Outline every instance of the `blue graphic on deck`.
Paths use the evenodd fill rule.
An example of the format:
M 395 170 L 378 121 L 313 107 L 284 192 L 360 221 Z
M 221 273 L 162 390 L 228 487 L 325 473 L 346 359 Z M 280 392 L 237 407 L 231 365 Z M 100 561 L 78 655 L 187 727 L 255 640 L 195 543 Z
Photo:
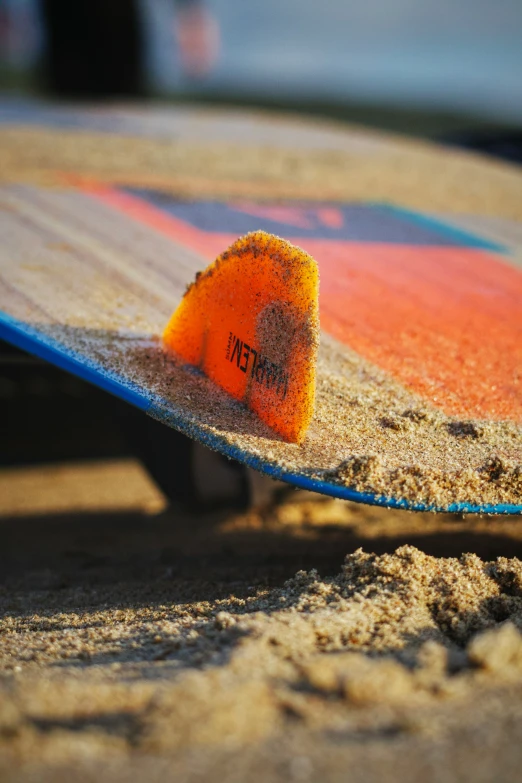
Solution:
M 242 201 L 227 204 L 215 201 L 178 201 L 170 195 L 153 190 L 128 188 L 126 192 L 144 200 L 168 214 L 203 232 L 242 235 L 260 229 L 286 238 L 321 239 L 343 242 L 397 244 L 414 246 L 463 247 L 501 252 L 505 249 L 494 243 L 442 224 L 426 216 L 386 204 L 356 203 L 352 204 L 299 202 L 269 203 Z

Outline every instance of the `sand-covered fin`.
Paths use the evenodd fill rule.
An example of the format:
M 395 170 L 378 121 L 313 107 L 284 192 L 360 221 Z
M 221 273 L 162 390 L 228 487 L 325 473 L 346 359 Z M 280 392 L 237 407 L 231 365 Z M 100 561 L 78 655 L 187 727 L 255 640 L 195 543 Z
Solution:
M 164 346 L 190 364 L 197 366 L 210 378 L 236 399 L 244 403 L 277 433 L 289 442 L 302 442 L 314 411 L 316 366 L 319 337 L 318 298 L 318 268 L 313 258 L 300 249 L 278 237 L 259 231 L 240 238 L 203 272 L 198 275 L 169 321 L 163 336 Z

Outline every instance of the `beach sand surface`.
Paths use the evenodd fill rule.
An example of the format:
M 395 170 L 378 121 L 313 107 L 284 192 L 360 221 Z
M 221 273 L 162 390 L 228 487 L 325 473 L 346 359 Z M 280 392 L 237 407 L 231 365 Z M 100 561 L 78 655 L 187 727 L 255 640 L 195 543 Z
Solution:
M 291 490 L 265 508 L 240 513 L 228 511 L 191 514 L 170 508 L 137 462 L 124 460 L 0 470 L 0 778 L 4 781 L 92 781 L 110 783 L 133 781 L 346 781 L 513 781 L 522 779 L 522 528 L 520 519 L 424 514 L 376 509 Z

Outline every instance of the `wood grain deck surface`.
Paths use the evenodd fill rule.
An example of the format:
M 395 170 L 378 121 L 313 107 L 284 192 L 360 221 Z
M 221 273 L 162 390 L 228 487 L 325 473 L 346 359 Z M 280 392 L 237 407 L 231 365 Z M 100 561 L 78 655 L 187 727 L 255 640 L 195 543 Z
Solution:
M 249 412 L 238 412 L 239 432 L 231 434 L 212 423 L 212 404 L 203 414 L 188 401 L 181 381 L 167 394 L 158 379 L 152 379 L 144 355 L 158 348 L 158 337 L 194 275 L 237 236 L 229 226 L 267 223 L 317 257 L 321 274 L 321 317 L 325 336 L 319 368 L 321 378 L 352 388 L 362 367 L 372 381 L 359 383 L 365 400 L 389 377 L 399 405 L 433 408 L 444 417 L 499 422 L 498 442 L 491 444 L 491 454 L 503 447 L 506 458 L 521 461 L 522 384 L 522 273 L 522 174 L 502 164 L 422 144 L 325 124 L 234 113 L 164 110 L 158 113 L 118 109 L 111 113 L 67 110 L 0 115 L 0 307 L 5 332 L 64 356 L 73 372 L 84 364 L 92 380 L 156 415 L 171 411 L 170 422 L 220 449 L 284 476 L 329 470 L 370 441 L 387 451 L 390 435 L 373 425 L 365 440 L 350 417 L 340 416 L 339 427 L 354 427 L 351 453 L 345 435 L 340 447 L 331 446 L 317 465 L 311 445 L 322 426 L 319 420 L 311 428 L 309 446 L 299 452 L 279 442 L 275 452 L 268 432 L 253 426 Z M 436 461 L 454 471 L 484 455 L 443 442 Z M 406 442 L 389 450 L 390 465 L 419 458 L 423 448 Z M 124 360 L 131 345 L 135 359 Z

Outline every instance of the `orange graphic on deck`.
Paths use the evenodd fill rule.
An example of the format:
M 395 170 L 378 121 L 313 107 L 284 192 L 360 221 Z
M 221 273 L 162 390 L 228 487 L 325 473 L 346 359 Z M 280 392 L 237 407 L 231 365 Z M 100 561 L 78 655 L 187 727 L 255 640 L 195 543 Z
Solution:
M 258 231 L 240 238 L 203 272 L 199 274 L 168 323 L 163 336 L 164 346 L 190 364 L 195 365 L 236 399 L 242 401 L 276 432 L 290 442 L 302 442 L 313 414 L 315 394 L 315 374 L 319 329 L 318 306 L 318 268 L 313 258 L 297 247 L 273 235 Z

